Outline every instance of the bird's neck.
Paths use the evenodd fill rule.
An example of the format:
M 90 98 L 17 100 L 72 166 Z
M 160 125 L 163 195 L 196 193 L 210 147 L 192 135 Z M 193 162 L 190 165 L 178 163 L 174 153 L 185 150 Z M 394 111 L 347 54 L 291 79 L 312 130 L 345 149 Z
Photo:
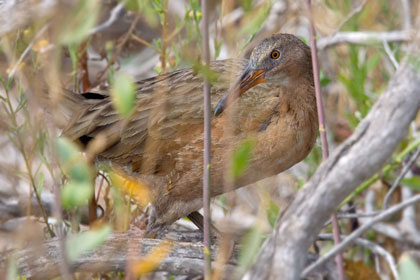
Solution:
M 298 106 L 305 106 L 316 107 L 316 103 L 315 90 L 313 78 L 312 73 L 306 73 L 303 75 L 301 75 L 291 78 L 289 83 L 285 87 L 288 97 L 294 100 L 293 104 L 295 104 Z

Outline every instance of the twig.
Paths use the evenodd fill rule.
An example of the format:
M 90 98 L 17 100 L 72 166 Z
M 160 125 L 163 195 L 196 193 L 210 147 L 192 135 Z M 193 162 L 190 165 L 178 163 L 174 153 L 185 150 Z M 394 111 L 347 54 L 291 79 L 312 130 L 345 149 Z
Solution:
M 125 1 L 121 1 L 118 5 L 114 7 L 110 14 L 110 16 L 107 21 L 96 27 L 91 30 L 89 34 L 92 35 L 103 30 L 104 29 L 108 27 L 115 22 L 118 18 L 119 12 L 123 9 L 125 5 Z M 36 40 L 43 35 L 49 26 L 49 24 L 45 24 L 41 29 L 35 36 L 32 40 L 28 45 L 15 64 L 11 69 L 10 74 L 9 72 L 8 78 L 9 78 L 13 77 L 18 67 L 25 57 L 29 52 L 32 48 Z M 49 44 L 51 45 L 49 49 L 51 49 L 55 45 Z M 43 48 L 43 52 L 47 51 Z
M 70 272 L 69 264 L 66 251 L 65 236 L 63 227 L 63 223 L 61 199 L 61 192 L 59 187 L 54 183 L 53 187 L 54 193 L 54 201 L 53 205 L 54 209 L 54 213 L 57 220 L 57 230 L 58 246 L 59 268 L 63 279 L 68 280 L 73 279 Z
M 376 215 L 380 212 L 373 212 L 367 213 L 364 212 L 360 213 L 347 213 L 337 214 L 337 217 L 340 219 L 354 219 L 358 218 L 371 217 Z
M 41 214 L 43 218 L 48 231 L 51 236 L 52 237 L 56 236 L 55 235 L 48 221 L 48 217 L 47 212 L 44 208 L 41 202 L 40 194 L 38 193 L 38 189 L 36 185 L 35 180 L 32 173 L 32 167 L 31 162 L 25 149 L 25 144 L 23 140 L 19 129 L 16 133 L 17 142 L 16 143 L 17 147 L 21 154 L 23 158 L 31 186 L 29 195 L 30 197 L 28 210 L 28 214 L 30 214 L 31 202 L 32 195 L 34 195 L 36 199 L 39 206 L 40 206 Z M 15 128 L 19 127 L 17 119 L 16 112 L 13 108 L 8 91 L 6 89 L 6 97 L 7 95 L 6 101 L 8 108 L 3 104 L 6 112 L 11 119 L 12 123 Z
M 360 4 L 350 11 L 343 21 L 340 23 L 336 29 L 332 34 L 335 34 L 339 32 L 344 25 L 344 24 L 348 22 L 352 17 L 361 12 L 366 4 L 366 0 L 363 0 Z
M 122 41 L 117 44 L 115 51 L 112 55 L 107 64 L 102 71 L 98 72 L 95 78 L 95 81 L 91 83 L 92 87 L 93 88 L 97 86 L 101 81 L 102 78 L 111 66 L 116 62 L 117 58 L 121 51 L 123 47 L 131 37 L 132 34 L 135 28 L 140 17 L 141 16 L 137 15 L 132 22 L 126 34 L 123 35 L 121 40 Z
M 336 215 L 337 219 L 355 219 L 368 217 L 372 217 L 378 214 L 380 212 L 376 211 L 375 212 L 371 212 L 367 213 L 366 212 L 358 213 L 339 213 Z M 324 227 L 328 226 L 331 222 L 331 219 L 324 224 Z
M 354 242 L 356 244 L 365 247 L 369 249 L 374 253 L 384 258 L 385 260 L 388 264 L 390 268 L 393 275 L 394 279 L 398 280 L 399 279 L 397 267 L 395 260 L 392 255 L 388 252 L 382 247 L 375 243 L 365 239 L 360 238 L 356 238 Z M 332 240 L 333 236 L 330 234 L 321 234 L 317 237 L 321 240 Z M 345 235 L 341 235 L 342 239 L 345 239 L 346 237 Z
M 386 41 L 383 42 L 384 48 L 384 49 L 388 57 L 396 70 L 397 68 L 398 70 L 399 64 L 396 59 L 394 55 L 394 54 L 390 48 L 389 43 Z
M 204 276 L 206 280 L 211 280 L 211 231 L 210 208 L 210 175 L 211 153 L 211 111 L 210 88 L 210 83 L 206 78 L 203 85 L 204 103 L 204 145 L 203 178 L 203 193 L 204 227 L 204 236 L 203 240 L 204 246 L 204 258 L 205 262 L 204 271 Z M 210 63 L 209 38 L 208 1 L 206 0 L 201 0 L 203 17 L 202 20 L 202 35 L 203 61 L 207 67 Z
M 396 30 L 398 31 L 380 32 L 340 32 L 335 34 L 331 36 L 324 37 L 319 39 L 317 45 L 319 50 L 322 50 L 326 48 L 345 43 L 350 44 L 358 44 L 362 45 L 369 44 L 376 44 L 381 43 L 384 41 L 391 42 L 395 42 L 408 41 L 412 39 L 413 32 L 409 30 Z
M 388 217 L 410 205 L 415 203 L 420 202 L 420 194 L 413 197 L 382 212 L 365 224 L 353 232 L 345 239 L 342 242 L 327 253 L 321 258 L 309 266 L 302 272 L 301 276 L 302 278 L 306 276 L 317 267 L 323 264 L 338 253 L 343 251 L 346 247 L 353 243 L 357 238 L 367 230 L 371 228 L 374 224 Z
M 329 155 L 328 142 L 326 132 L 325 116 L 322 97 L 321 92 L 319 72 L 319 67 L 317 53 L 317 47 L 316 43 L 315 34 L 314 22 L 311 9 L 311 0 L 306 0 L 307 5 L 309 22 L 309 29 L 311 44 L 311 50 L 313 70 L 315 89 L 317 108 L 319 123 L 319 130 L 321 139 L 322 151 L 322 157 L 323 161 L 327 160 Z M 333 229 L 334 240 L 335 244 L 340 244 L 341 240 L 340 235 L 340 230 L 337 217 L 335 211 L 331 217 L 331 221 Z M 344 272 L 343 259 L 341 254 L 337 254 L 336 259 L 338 275 L 340 280 L 345 280 Z
M 134 40 L 139 42 L 139 43 L 143 44 L 148 47 L 151 48 L 158 53 L 159 53 L 159 49 L 154 46 L 150 43 L 134 34 L 131 34 L 132 39 L 134 39 Z
M 385 209 L 388 207 L 389 201 L 390 198 L 392 194 L 399 185 L 401 181 L 410 169 L 411 167 L 420 155 L 420 148 L 418 148 L 416 152 L 413 155 L 408 162 L 404 167 L 400 174 L 395 181 L 388 192 L 387 193 L 384 199 L 383 209 Z
M 92 35 L 101 31 L 107 28 L 113 24 L 118 18 L 120 13 L 123 9 L 125 6 L 125 1 L 122 1 L 112 9 L 110 13 L 110 16 L 106 21 L 92 29 L 90 32 L 90 35 Z
M 31 41 L 21 55 L 17 61 L 11 69 L 11 70 L 8 75 L 8 77 L 9 79 L 13 77 L 17 69 L 25 57 L 29 52 L 32 48 L 35 43 L 35 41 L 39 39 L 45 32 L 48 28 L 49 26 L 48 22 L 47 24 L 43 26 L 40 30 Z
M 167 44 L 166 40 L 167 32 L 167 27 L 168 23 L 167 22 L 168 4 L 168 0 L 163 0 L 163 23 L 162 30 L 161 49 L 160 57 L 161 63 L 162 73 L 164 73 L 166 69 L 166 54 Z
M 410 206 L 405 208 L 402 213 L 402 217 L 400 222 L 398 226 L 403 230 L 403 232 L 419 236 L 419 232 L 418 232 L 416 220 L 417 220 L 416 214 L 416 210 L 414 206 Z M 411 188 L 407 187 L 402 187 L 401 191 L 402 201 L 404 201 L 412 197 L 413 195 L 413 191 Z

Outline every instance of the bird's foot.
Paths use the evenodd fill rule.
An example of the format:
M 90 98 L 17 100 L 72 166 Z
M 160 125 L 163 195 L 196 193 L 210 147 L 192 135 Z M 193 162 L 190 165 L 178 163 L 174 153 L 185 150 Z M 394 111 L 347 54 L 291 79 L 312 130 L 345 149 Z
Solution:
M 156 226 L 157 215 L 155 207 L 150 203 L 145 207 L 145 208 L 143 213 L 134 219 L 133 223 L 132 224 L 137 228 L 144 232 L 144 237 L 149 238 L 155 238 L 157 234 L 157 232 L 161 230 L 163 226 Z

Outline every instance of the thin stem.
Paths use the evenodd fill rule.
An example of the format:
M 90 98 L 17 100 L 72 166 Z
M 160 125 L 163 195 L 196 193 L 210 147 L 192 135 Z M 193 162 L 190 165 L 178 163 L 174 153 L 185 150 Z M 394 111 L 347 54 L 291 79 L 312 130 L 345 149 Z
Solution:
M 420 148 L 418 148 L 416 152 L 413 155 L 408 162 L 404 167 L 400 174 L 395 181 L 388 192 L 387 193 L 384 199 L 383 208 L 384 209 L 386 209 L 388 206 L 390 198 L 392 194 L 399 185 L 402 179 L 404 178 L 408 171 L 409 171 L 420 155 Z
M 310 38 L 311 44 L 311 50 L 312 60 L 314 79 L 316 98 L 318 115 L 319 125 L 319 129 L 321 141 L 322 149 L 322 157 L 324 162 L 328 158 L 329 154 L 328 144 L 326 130 L 325 120 L 325 116 L 322 97 L 321 93 L 319 71 L 319 67 L 317 53 L 317 47 L 316 43 L 315 34 L 314 22 L 311 10 L 311 0 L 307 0 L 308 17 L 310 22 L 309 27 Z M 335 244 L 339 244 L 341 242 L 339 225 L 336 213 L 333 213 L 331 217 L 333 232 L 334 240 Z M 343 259 L 341 254 L 337 254 L 336 259 L 338 275 L 340 280 L 345 280 L 343 265 Z
M 210 85 L 207 79 L 205 78 L 203 87 L 204 101 L 204 147 L 203 180 L 203 197 L 204 219 L 204 258 L 205 262 L 204 273 L 205 279 L 209 280 L 211 277 L 211 243 L 210 232 L 211 228 L 210 213 L 210 171 L 211 157 L 210 153 L 211 143 L 211 118 L 210 89 Z M 209 43 L 208 12 L 208 5 L 207 0 L 202 0 L 202 30 L 203 38 L 202 42 L 203 54 L 203 60 L 206 65 L 209 65 L 210 59 Z
M 109 27 L 119 18 L 120 12 L 124 9 L 125 5 L 125 1 L 122 1 L 111 10 L 109 18 L 106 21 L 92 29 L 90 32 L 90 35 L 92 35 L 101 31 L 104 30 Z
M 166 47 L 167 41 L 166 43 L 167 24 L 167 20 L 168 4 L 168 0 L 163 0 L 163 19 L 162 34 L 161 47 L 162 45 L 161 51 L 161 55 L 160 57 L 161 61 L 162 73 L 164 73 L 166 69 Z
M 9 72 L 8 77 L 9 79 L 13 77 L 15 74 L 19 66 L 25 57 L 30 51 L 34 45 L 37 39 L 38 40 L 47 30 L 50 24 L 45 24 L 35 36 L 32 40 L 28 45 L 14 65 L 15 66 L 11 67 L 11 71 Z
M 42 204 L 40 196 L 38 193 L 34 178 L 32 172 L 32 167 L 27 154 L 25 150 L 25 146 L 19 131 L 18 128 L 18 124 L 14 109 L 10 101 L 10 97 L 8 92 L 6 89 L 6 101 L 8 108 L 7 112 L 12 121 L 13 126 L 17 130 L 16 132 L 17 144 L 18 148 L 22 155 L 28 174 L 31 186 L 30 197 L 32 197 L 32 193 L 34 193 L 36 200 L 40 207 L 42 215 L 48 231 L 53 238 L 55 235 L 50 226 L 48 222 L 48 217 L 47 213 Z M 31 200 L 30 198 L 29 204 Z
M 158 52 L 159 54 L 160 50 L 150 43 L 145 40 L 134 34 L 131 34 L 131 38 L 140 43 L 145 45 L 146 46 L 153 49 L 157 54 Z

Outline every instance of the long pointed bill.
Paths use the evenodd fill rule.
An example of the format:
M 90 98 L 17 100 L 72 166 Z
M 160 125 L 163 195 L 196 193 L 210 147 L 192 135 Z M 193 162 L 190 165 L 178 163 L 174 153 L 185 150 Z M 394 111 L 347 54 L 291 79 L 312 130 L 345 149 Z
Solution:
M 257 85 L 266 81 L 264 77 L 265 73 L 265 70 L 257 69 L 259 70 L 252 70 L 249 64 L 234 84 L 229 91 L 218 103 L 215 109 L 214 114 L 216 116 L 220 115 L 228 105 L 229 99 L 235 99 L 239 97 L 249 89 Z

